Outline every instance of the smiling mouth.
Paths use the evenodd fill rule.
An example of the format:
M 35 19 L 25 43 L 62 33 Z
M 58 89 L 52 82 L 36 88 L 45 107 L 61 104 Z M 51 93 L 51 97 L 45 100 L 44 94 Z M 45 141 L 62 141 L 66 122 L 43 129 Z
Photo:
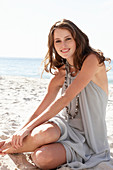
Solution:
M 61 51 L 62 53 L 66 53 L 69 52 L 70 49 L 62 49 Z

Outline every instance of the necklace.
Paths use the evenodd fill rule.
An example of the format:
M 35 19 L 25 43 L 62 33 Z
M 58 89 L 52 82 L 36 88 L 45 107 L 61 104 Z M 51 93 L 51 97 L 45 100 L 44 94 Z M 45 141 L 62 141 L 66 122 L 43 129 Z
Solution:
M 68 69 L 67 72 L 68 70 L 68 74 L 72 75 L 71 76 L 76 73 L 77 73 L 76 70 L 72 71 L 70 71 L 72 68 L 72 70 L 75 69 L 74 65 L 72 65 L 66 61 L 66 65 Z M 69 68 L 70 68 L 71 69 L 69 69 Z
M 71 68 L 74 68 L 74 65 L 72 65 L 68 62 L 66 60 L 66 65 Z
M 74 71 L 69 73 L 71 76 L 77 72 Z
M 74 115 L 71 115 L 70 110 L 68 106 L 64 107 L 66 108 L 66 111 L 69 117 L 69 119 L 74 119 L 78 113 L 79 103 L 79 95 L 77 95 L 75 101 L 76 99 L 75 113 Z M 66 62 L 65 67 L 66 71 L 65 80 L 64 85 L 65 83 L 65 90 L 66 90 L 68 86 L 67 81 L 67 77 L 69 73 L 69 67 L 67 66 L 69 66 Z M 71 75 L 73 73 L 74 75 L 75 71 L 74 74 L 72 71 Z

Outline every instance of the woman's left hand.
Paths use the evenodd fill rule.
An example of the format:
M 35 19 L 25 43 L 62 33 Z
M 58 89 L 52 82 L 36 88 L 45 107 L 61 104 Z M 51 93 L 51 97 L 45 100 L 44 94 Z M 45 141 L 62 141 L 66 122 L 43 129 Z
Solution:
M 22 146 L 23 140 L 25 137 L 29 135 L 30 131 L 28 129 L 24 128 L 20 130 L 15 133 L 12 137 L 12 139 L 11 143 L 12 147 L 16 148 L 17 149 Z

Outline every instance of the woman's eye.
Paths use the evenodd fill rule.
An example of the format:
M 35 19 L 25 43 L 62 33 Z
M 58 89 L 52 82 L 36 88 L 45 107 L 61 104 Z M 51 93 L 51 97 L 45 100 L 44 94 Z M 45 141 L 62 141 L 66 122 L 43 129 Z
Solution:
M 67 38 L 66 40 L 71 40 L 71 38 Z
M 56 41 L 54 42 L 56 43 L 60 43 L 62 41 L 58 40 Z

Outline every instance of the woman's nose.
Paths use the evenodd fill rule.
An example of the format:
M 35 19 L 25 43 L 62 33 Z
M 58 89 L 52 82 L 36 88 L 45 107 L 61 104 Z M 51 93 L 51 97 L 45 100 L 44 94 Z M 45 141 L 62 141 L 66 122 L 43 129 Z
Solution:
M 62 41 L 62 48 L 66 47 L 66 42 L 64 41 Z

